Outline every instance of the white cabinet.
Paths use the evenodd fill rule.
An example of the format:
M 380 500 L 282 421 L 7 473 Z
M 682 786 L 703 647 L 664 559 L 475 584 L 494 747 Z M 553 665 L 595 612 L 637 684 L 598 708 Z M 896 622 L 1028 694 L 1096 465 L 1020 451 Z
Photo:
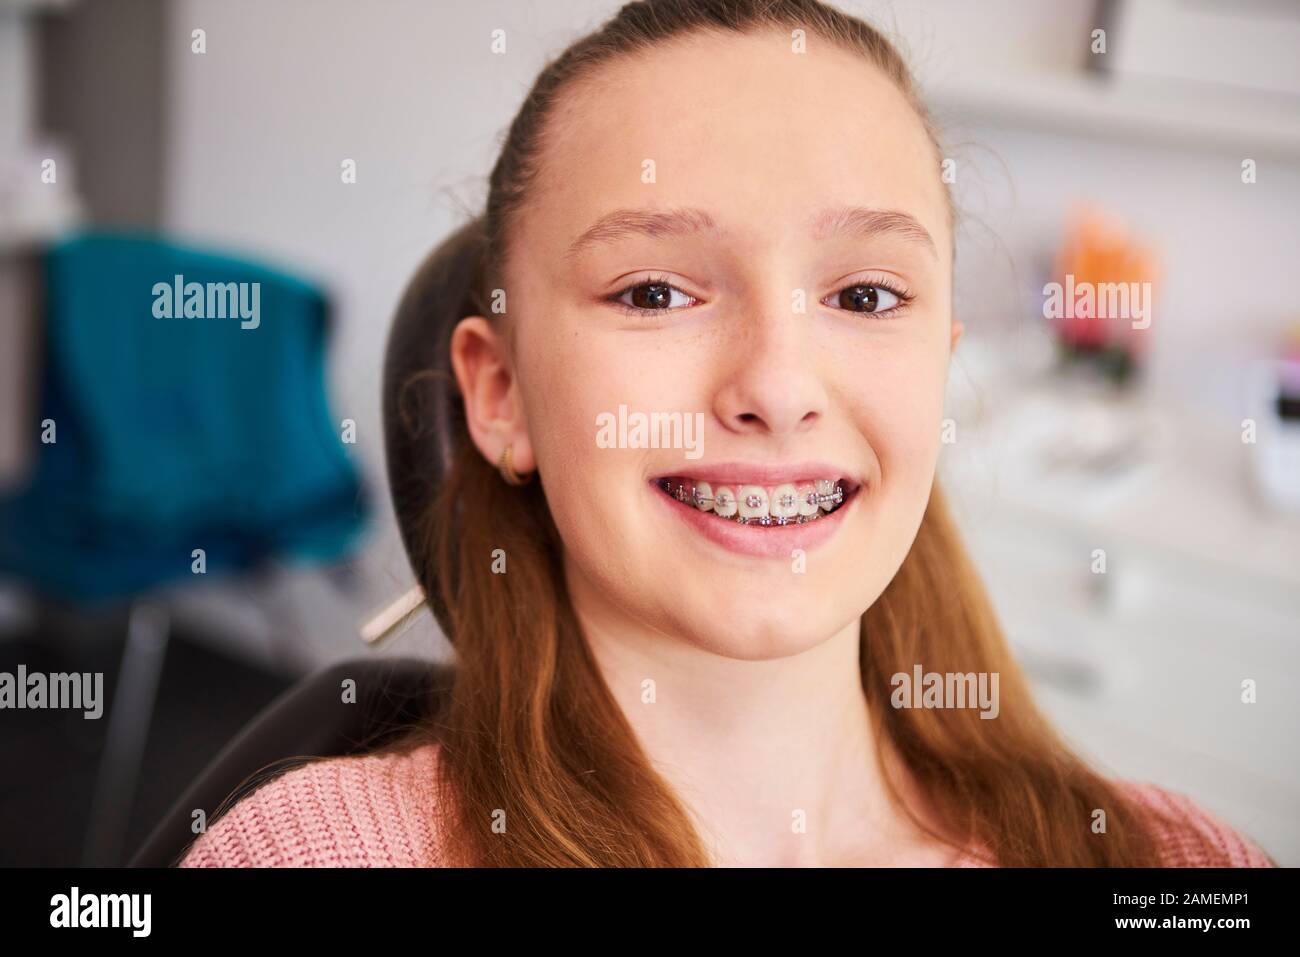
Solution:
M 1143 474 L 1115 493 L 1089 498 L 1066 479 L 1056 482 L 1015 449 L 1014 419 L 990 420 L 943 453 L 940 477 L 1009 637 L 1042 705 L 1077 749 L 1112 776 L 1149 781 L 1187 794 L 1259 842 L 1283 865 L 1300 866 L 1300 574 L 1300 526 L 1294 518 L 1269 515 L 1253 506 L 1238 458 L 1245 454 L 1235 433 L 1198 415 L 1181 420 L 1176 410 L 1163 410 L 1170 432 Z M 1242 703 L 1242 682 L 1255 682 L 1256 703 Z M 1105 573 L 1095 573 L 1098 550 L 1104 550 Z

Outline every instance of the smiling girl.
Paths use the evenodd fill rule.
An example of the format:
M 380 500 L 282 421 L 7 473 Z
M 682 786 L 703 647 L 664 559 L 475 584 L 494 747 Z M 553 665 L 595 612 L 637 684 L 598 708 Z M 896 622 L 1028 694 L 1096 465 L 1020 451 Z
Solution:
M 397 311 L 384 379 L 389 472 L 398 520 L 417 579 L 455 650 L 456 682 L 437 715 L 394 748 L 296 767 L 240 802 L 195 843 L 184 864 L 441 864 L 497 866 L 924 865 L 1270 865 L 1263 851 L 1182 796 L 1150 785 L 1106 779 L 1071 753 L 1035 705 L 935 483 L 947 374 L 963 330 L 953 308 L 954 212 L 936 134 L 898 52 L 872 27 L 813 0 L 651 0 L 632 4 L 544 68 L 514 121 L 491 177 L 486 210 L 439 246 L 417 272 Z M 702 455 L 651 444 L 597 442 L 598 424 L 624 407 L 640 413 L 703 414 Z M 890 693 L 913 672 L 948 676 L 931 698 Z M 998 702 L 953 701 L 964 680 L 996 691 Z

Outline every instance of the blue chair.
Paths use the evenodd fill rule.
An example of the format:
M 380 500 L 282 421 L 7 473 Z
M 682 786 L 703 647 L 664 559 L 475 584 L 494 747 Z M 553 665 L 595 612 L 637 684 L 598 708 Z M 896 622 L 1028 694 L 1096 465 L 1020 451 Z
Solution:
M 46 602 L 98 609 L 128 605 L 130 612 L 118 688 L 111 706 L 84 863 L 118 864 L 168 635 L 166 616 L 150 594 L 163 585 L 250 572 L 274 558 L 331 564 L 353 553 L 371 507 L 356 468 L 346 454 L 325 394 L 324 356 L 328 325 L 328 300 L 314 285 L 262 265 L 141 234 L 85 233 L 56 244 L 45 256 L 45 356 L 40 419 L 32 429 L 38 452 L 29 482 L 0 504 L 0 573 L 18 580 Z

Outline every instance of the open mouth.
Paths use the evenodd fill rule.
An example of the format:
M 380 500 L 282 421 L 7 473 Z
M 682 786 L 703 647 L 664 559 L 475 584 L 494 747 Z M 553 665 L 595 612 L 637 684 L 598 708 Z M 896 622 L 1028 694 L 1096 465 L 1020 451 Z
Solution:
M 653 484 L 665 495 L 721 522 L 762 527 L 781 527 L 813 523 L 844 508 L 858 490 L 858 484 L 845 477 L 830 479 L 813 479 L 771 486 L 758 484 L 715 484 L 685 476 L 662 476 L 653 480 Z

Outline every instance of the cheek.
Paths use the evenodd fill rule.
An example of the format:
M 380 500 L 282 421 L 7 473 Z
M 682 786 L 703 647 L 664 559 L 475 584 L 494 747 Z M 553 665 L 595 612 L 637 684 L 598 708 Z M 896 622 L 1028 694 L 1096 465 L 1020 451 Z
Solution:
M 851 370 L 841 370 L 841 381 L 848 384 L 845 401 L 856 426 L 874 451 L 885 493 L 901 484 L 916 488 L 928 487 L 928 478 L 935 466 L 940 445 L 947 363 L 947 356 L 927 340 L 901 341 L 859 355 Z
M 649 343 L 634 343 L 598 333 L 586 332 L 543 344 L 534 354 L 540 358 L 528 366 L 523 396 L 528 415 L 529 429 L 540 459 L 549 459 L 553 468 L 583 467 L 591 474 L 627 467 L 633 461 L 640 462 L 638 450 L 602 448 L 597 445 L 598 419 L 602 416 L 618 417 L 620 406 L 626 406 L 628 414 L 679 411 L 689 398 L 690 378 L 680 373 L 680 364 L 671 361 L 671 353 Z
M 581 555 L 594 549 L 603 555 L 601 563 L 617 562 L 617 556 L 607 554 L 610 542 L 626 540 L 640 505 L 647 452 L 639 448 L 603 447 L 597 440 L 601 421 L 619 417 L 620 404 L 632 412 L 673 411 L 667 402 L 681 401 L 690 383 L 673 380 L 673 364 L 638 345 L 636 351 L 599 333 L 585 332 L 575 335 L 571 332 L 537 347 L 522 379 L 530 435 L 545 482 L 547 503 L 568 547 Z

